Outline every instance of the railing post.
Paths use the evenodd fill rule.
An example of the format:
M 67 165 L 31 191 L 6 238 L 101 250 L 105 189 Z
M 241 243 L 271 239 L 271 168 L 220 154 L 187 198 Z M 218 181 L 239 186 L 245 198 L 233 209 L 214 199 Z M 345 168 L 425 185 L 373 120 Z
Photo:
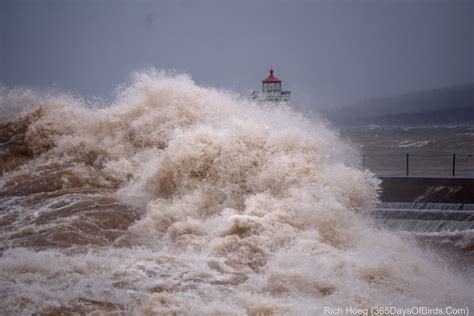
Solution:
M 453 153 L 452 168 L 452 176 L 455 177 L 455 173 L 456 161 L 456 155 L 457 154 Z
M 365 154 L 363 154 L 362 159 L 362 167 L 364 170 L 365 166 Z
M 409 176 L 409 155 L 407 152 L 406 157 L 406 176 Z

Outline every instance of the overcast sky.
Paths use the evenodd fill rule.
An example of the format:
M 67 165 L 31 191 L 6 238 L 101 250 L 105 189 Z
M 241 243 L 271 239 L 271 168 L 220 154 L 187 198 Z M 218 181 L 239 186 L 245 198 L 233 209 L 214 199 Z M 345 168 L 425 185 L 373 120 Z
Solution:
M 283 80 L 283 86 L 320 107 L 348 103 L 372 96 L 395 95 L 412 91 L 470 83 L 474 82 L 474 1 L 420 1 L 379 0 L 375 1 L 295 1 L 281 2 L 259 1 L 131 1 L 42 1 L 0 0 L 0 82 L 8 86 L 24 86 L 43 90 L 55 86 L 79 95 L 109 97 L 117 85 L 129 81 L 133 71 L 149 67 L 186 72 L 200 85 L 231 89 L 245 94 L 249 89 L 258 89 L 270 66 L 275 69 L 275 75 Z

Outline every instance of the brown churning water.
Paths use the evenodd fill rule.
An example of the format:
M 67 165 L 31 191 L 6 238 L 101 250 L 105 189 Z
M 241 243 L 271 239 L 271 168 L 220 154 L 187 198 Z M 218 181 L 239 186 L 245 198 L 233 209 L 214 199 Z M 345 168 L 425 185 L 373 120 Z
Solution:
M 378 228 L 364 213 L 372 209 L 377 199 L 378 180 L 371 174 L 359 169 L 355 152 L 324 124 L 311 122 L 284 105 L 259 105 L 228 93 L 196 86 L 189 77 L 150 72 L 137 75 L 135 83 L 122 91 L 113 104 L 103 109 L 93 109 L 70 97 L 37 97 L 29 93 L 7 92 L 1 95 L 0 156 L 1 167 L 0 190 L 0 309 L 6 313 L 77 313 L 122 311 L 127 314 L 322 314 L 324 307 L 350 306 L 364 308 L 375 306 L 438 306 L 471 304 L 472 284 L 451 272 L 433 257 L 397 235 Z

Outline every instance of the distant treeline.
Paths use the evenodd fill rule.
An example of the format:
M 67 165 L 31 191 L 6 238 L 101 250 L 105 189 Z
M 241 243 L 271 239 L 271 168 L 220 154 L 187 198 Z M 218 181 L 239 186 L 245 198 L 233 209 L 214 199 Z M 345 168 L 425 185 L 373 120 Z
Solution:
M 439 125 L 474 124 L 474 84 L 458 86 L 417 92 L 393 97 L 379 97 L 359 102 L 354 104 L 333 108 L 325 112 L 329 119 L 337 125 L 367 125 L 371 124 L 388 125 Z

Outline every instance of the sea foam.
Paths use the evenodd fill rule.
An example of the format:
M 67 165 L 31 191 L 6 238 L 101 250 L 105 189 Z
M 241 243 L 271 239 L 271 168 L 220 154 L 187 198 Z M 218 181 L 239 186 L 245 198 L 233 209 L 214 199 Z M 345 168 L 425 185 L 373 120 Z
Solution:
M 366 215 L 376 204 L 379 180 L 369 172 L 358 168 L 357 153 L 324 123 L 311 121 L 284 104 L 259 104 L 231 93 L 197 86 L 188 76 L 149 72 L 137 74 L 134 83 L 122 90 L 110 106 L 97 110 L 76 99 L 58 96 L 44 97 L 27 102 L 28 110 L 22 110 L 20 99 L 10 96 L 2 98 L 2 107 L 9 110 L 8 127 L 22 131 L 26 158 L 13 161 L 0 180 L 1 190 L 10 197 L 93 188 L 113 193 L 116 199 L 139 214 L 139 218 L 115 240 L 88 246 L 71 241 L 69 247 L 37 247 L 33 234 L 26 242 L 6 250 L 0 259 L 1 309 L 12 312 L 122 310 L 128 313 L 238 314 L 322 314 L 325 307 L 420 306 L 471 305 L 472 285 L 451 272 L 432 256 L 401 237 L 378 228 Z M 7 242 L 21 226 L 21 221 L 10 227 L 2 242 Z M 30 183 L 36 176 L 44 180 L 37 190 L 18 183 Z M 56 218 L 48 222 L 49 230 L 59 225 Z M 72 214 L 62 216 L 61 224 L 71 221 Z M 12 103 L 18 104 L 18 114 L 11 115 Z M 97 232 L 104 228 L 95 222 Z M 70 230 L 80 235 L 83 230 Z

